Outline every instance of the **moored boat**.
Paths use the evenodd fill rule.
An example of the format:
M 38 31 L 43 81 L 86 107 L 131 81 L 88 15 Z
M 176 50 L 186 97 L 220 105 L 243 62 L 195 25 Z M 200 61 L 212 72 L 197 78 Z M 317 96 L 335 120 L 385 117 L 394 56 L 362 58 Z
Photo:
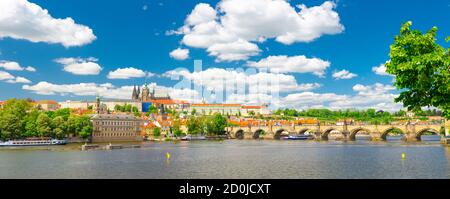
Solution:
M 206 140 L 206 137 L 204 136 L 196 136 L 188 135 L 183 137 L 180 139 L 184 141 L 201 140 Z
M 290 135 L 283 137 L 280 139 L 287 140 L 305 140 L 310 139 L 310 136 L 308 135 Z
M 12 147 L 13 146 L 39 146 L 58 145 L 63 145 L 67 144 L 67 141 L 65 140 L 51 139 L 31 139 L 27 140 L 12 140 L 4 142 L 0 141 L 0 146 Z

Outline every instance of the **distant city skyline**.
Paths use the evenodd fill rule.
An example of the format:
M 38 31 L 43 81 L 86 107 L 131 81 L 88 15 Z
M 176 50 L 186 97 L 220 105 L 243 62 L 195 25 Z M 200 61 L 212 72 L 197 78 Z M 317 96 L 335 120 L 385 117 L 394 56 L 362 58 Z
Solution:
M 383 0 L 374 2 L 350 0 L 329 1 L 319 0 L 297 0 L 285 1 L 263 0 L 214 0 L 177 2 L 168 0 L 112 2 L 95 2 L 84 0 L 68 0 L 63 3 L 43 0 L 1 0 L 0 5 L 0 89 L 0 100 L 15 98 L 51 99 L 56 101 L 75 100 L 93 100 L 97 94 L 105 98 L 131 99 L 133 85 L 149 83 L 150 87 L 156 87 L 158 93 L 168 93 L 175 99 L 198 101 L 205 97 L 207 101 L 214 102 L 252 104 L 271 103 L 273 108 L 323 108 L 342 109 L 349 108 L 397 110 L 403 106 L 392 101 L 398 92 L 392 84 L 394 77 L 386 73 L 383 65 L 389 58 L 389 46 L 399 32 L 401 24 L 407 21 L 413 21 L 413 28 L 425 32 L 434 26 L 438 26 L 437 43 L 446 46 L 445 39 L 450 33 L 448 24 L 450 5 L 449 0 L 427 1 L 391 1 Z M 224 101 L 217 101 L 217 94 L 204 96 L 197 88 L 216 89 L 222 85 L 221 78 L 228 82 L 245 82 L 245 91 L 240 87 L 236 92 L 225 92 Z M 258 82 L 270 81 L 277 80 L 276 85 L 255 89 Z M 202 71 L 194 71 L 194 60 L 202 60 Z M 189 88 L 179 87 L 181 79 L 189 81 Z M 272 91 L 278 89 L 275 96 Z

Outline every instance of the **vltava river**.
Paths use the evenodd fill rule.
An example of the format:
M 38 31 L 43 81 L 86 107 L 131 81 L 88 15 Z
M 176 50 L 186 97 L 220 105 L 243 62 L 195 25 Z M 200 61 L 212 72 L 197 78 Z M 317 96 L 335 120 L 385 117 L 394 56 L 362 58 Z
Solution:
M 450 147 L 446 147 L 434 141 L 427 141 L 416 143 L 406 143 L 398 141 L 388 142 L 379 142 L 359 141 L 351 142 L 329 141 L 279 141 L 228 140 L 224 141 L 204 141 L 171 143 L 167 142 L 159 143 L 144 143 L 141 148 L 134 149 L 83 151 L 79 151 L 79 145 L 56 146 L 45 148 L 32 148 L 22 149 L 0 148 L 0 178 L 327 178 L 450 178 Z M 171 154 L 170 161 L 165 158 L 166 151 Z M 401 156 L 402 152 L 406 154 L 406 158 L 402 160 Z

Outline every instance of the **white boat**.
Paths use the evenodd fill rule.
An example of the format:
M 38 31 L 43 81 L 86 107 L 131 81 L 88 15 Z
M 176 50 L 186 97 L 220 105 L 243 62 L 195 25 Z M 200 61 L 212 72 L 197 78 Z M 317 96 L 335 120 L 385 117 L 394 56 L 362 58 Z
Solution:
M 196 136 L 188 135 L 183 137 L 180 139 L 184 141 L 199 140 L 206 140 L 206 137 L 204 136 Z
M 283 137 L 280 139 L 287 140 L 307 140 L 311 138 L 311 136 L 307 135 L 288 135 L 290 136 Z
M 58 145 L 62 145 L 67 144 L 67 141 L 65 140 L 51 139 L 41 139 L 37 140 L 12 140 L 4 142 L 0 141 L 0 147 L 3 146 L 7 146 L 5 147 L 12 146 L 39 146 Z

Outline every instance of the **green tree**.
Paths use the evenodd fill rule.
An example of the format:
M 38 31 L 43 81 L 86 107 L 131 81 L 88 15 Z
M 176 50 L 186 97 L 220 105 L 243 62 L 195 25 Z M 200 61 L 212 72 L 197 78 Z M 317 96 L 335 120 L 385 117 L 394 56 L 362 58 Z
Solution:
M 137 107 L 132 107 L 132 111 L 135 117 L 140 117 L 141 115 Z
M 132 105 L 131 104 L 127 104 L 123 107 L 125 107 L 123 111 L 126 112 L 131 112 L 132 110 Z
M 57 116 L 52 120 L 53 134 L 56 138 L 64 138 L 66 136 L 67 132 L 67 124 L 65 120 L 64 121 L 64 116 Z
M 118 104 L 116 104 L 114 108 L 115 111 L 120 112 L 122 111 L 122 107 Z
M 33 110 L 29 112 L 25 119 L 25 132 L 23 136 L 26 137 L 36 137 L 38 136 L 37 132 L 37 128 L 36 121 L 40 113 L 37 109 L 33 109 Z
M 214 115 L 207 120 L 207 130 L 209 134 L 219 135 L 223 135 L 225 131 L 225 127 L 227 126 L 228 122 L 226 118 L 224 117 L 219 113 L 215 113 Z
M 138 113 L 139 112 L 138 108 L 133 106 L 132 109 L 133 114 L 134 113 Z
M 159 137 L 161 134 L 161 129 L 159 127 L 155 127 L 154 129 L 153 127 L 153 136 L 155 137 Z
M 85 139 L 91 136 L 92 134 L 93 129 L 92 125 L 87 125 L 89 126 L 84 126 L 79 133 L 79 135 L 81 138 Z
M 178 137 L 183 135 L 184 134 L 182 130 L 181 129 L 181 123 L 179 119 L 178 118 L 173 120 L 172 130 L 174 135 Z
M 415 112 L 420 111 L 422 107 L 431 106 L 440 108 L 446 118 L 450 118 L 450 58 L 449 54 L 450 50 L 443 47 L 436 43 L 436 39 L 437 27 L 434 27 L 424 34 L 420 31 L 411 29 L 412 22 L 409 21 L 403 24 L 400 30 L 400 34 L 394 37 L 394 42 L 390 47 L 390 60 L 385 64 L 387 72 L 396 76 L 395 81 L 395 86 L 402 91 L 399 96 L 394 100 L 397 102 L 402 102 L 405 107 Z
M 71 115 L 68 120 L 66 126 L 67 124 L 67 134 L 72 134 L 75 136 L 79 136 L 85 138 L 89 137 L 91 135 L 92 131 L 92 122 L 91 122 L 89 117 L 87 116 L 81 116 Z
M 158 109 L 153 105 L 152 104 L 149 108 L 149 113 L 156 114 L 158 111 Z
M 3 140 L 16 139 L 21 137 L 22 129 L 22 122 L 18 116 L 10 113 L 1 114 L 0 121 L 1 139 Z
M 43 113 L 42 113 L 37 117 L 36 124 L 37 135 L 41 137 L 52 137 L 52 134 L 51 121 L 47 114 Z
M 59 116 L 61 116 L 64 121 L 67 121 L 71 113 L 69 108 L 62 108 L 64 109 L 59 109 L 55 111 L 53 117 L 54 115 L 54 119 L 55 118 Z
M 187 121 L 188 134 L 196 135 L 197 134 L 201 132 L 201 128 L 200 119 L 194 116 L 191 116 Z
M 254 116 L 256 115 L 254 111 L 250 111 L 248 114 L 253 117 Z

